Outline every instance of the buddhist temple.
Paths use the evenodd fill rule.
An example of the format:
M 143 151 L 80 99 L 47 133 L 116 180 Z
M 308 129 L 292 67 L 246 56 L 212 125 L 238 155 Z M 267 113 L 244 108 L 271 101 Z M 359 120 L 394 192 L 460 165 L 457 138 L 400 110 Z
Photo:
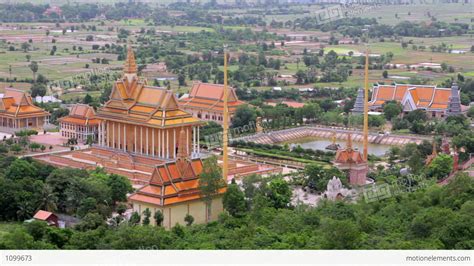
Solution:
M 0 131 L 11 133 L 26 129 L 44 130 L 44 126 L 49 125 L 49 118 L 50 114 L 44 110 L 34 105 L 31 96 L 24 91 L 11 88 L 6 88 L 4 93 L 0 99 Z
M 177 224 L 185 225 L 184 219 L 188 214 L 193 216 L 195 223 L 204 223 L 209 221 L 216 220 L 218 216 L 223 210 L 222 200 L 220 195 L 226 191 L 225 187 L 220 188 L 218 192 L 218 196 L 212 200 L 211 206 L 212 210 L 208 210 L 208 206 L 202 199 L 202 195 L 199 188 L 199 176 L 203 170 L 203 164 L 200 158 L 189 159 L 186 149 L 187 143 L 186 133 L 184 127 L 181 127 L 179 135 L 179 141 L 178 156 L 175 161 L 163 163 L 155 168 L 151 178 L 149 184 L 143 187 L 129 197 L 129 202 L 133 203 L 133 209 L 140 214 L 147 208 L 153 213 L 161 211 L 164 217 L 162 226 L 166 228 L 170 228 Z M 153 220 L 151 224 L 155 224 Z
M 59 119 L 61 137 L 62 136 L 69 139 L 75 139 L 79 142 L 85 143 L 89 138 L 92 141 L 96 141 L 98 132 L 98 128 L 100 121 L 95 116 L 95 111 L 91 106 L 84 104 L 75 104 L 72 108 L 68 116 Z
M 349 173 L 349 183 L 352 185 L 365 185 L 367 177 L 368 169 L 368 165 L 366 161 L 364 161 L 363 156 L 360 152 L 353 149 L 352 146 L 352 137 L 350 133 L 348 135 L 346 148 L 338 150 L 335 157 L 334 164 L 338 169 L 343 170 L 347 170 Z
M 115 82 L 111 92 L 110 99 L 104 106 L 97 111 L 96 117 L 102 121 L 99 125 L 98 142 L 99 147 L 122 151 L 128 153 L 144 155 L 164 159 L 175 159 L 177 154 L 177 148 L 179 129 L 184 128 L 186 139 L 186 153 L 195 157 L 199 155 L 199 132 L 198 127 L 203 124 L 199 119 L 184 111 L 179 107 L 177 99 L 173 92 L 160 87 L 149 86 L 146 80 L 137 76 L 137 67 L 132 49 L 128 48 L 123 77 Z
M 180 107 L 184 110 L 191 113 L 195 117 L 207 121 L 213 121 L 223 125 L 223 114 L 224 110 L 223 106 L 224 86 L 219 84 L 199 83 L 194 83 L 189 96 L 182 97 L 179 101 Z M 229 88 L 228 100 L 229 118 L 230 120 L 237 108 L 245 103 L 239 100 L 233 88 Z
M 369 103 L 370 110 L 377 111 L 383 111 L 383 104 L 389 101 L 396 101 L 402 104 L 404 113 L 419 109 L 426 110 L 428 114 L 432 117 L 440 118 L 444 117 L 449 113 L 460 113 L 461 109 L 460 102 L 456 99 L 459 99 L 459 92 L 456 85 L 452 86 L 456 88 L 439 88 L 435 86 L 425 85 L 396 84 L 394 85 L 378 85 L 373 87 L 372 99 Z M 452 99 L 451 110 L 454 111 L 449 111 L 450 99 Z

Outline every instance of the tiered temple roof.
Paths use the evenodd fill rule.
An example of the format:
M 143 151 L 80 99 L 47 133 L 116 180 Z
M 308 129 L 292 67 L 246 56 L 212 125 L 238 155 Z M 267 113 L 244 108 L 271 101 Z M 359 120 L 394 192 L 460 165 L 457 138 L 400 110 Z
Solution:
M 85 104 L 77 104 L 72 107 L 72 108 L 68 116 L 60 118 L 59 121 L 68 123 L 73 124 L 85 126 L 91 126 L 98 125 L 101 121 L 95 117 L 95 113 L 94 109 L 90 106 Z
M 98 110 L 97 117 L 121 122 L 126 121 L 132 124 L 144 125 L 157 128 L 161 128 L 174 127 L 186 124 L 200 124 L 199 119 L 192 117 L 192 115 L 180 109 L 176 97 L 172 91 L 159 87 L 149 86 L 146 80 L 137 76 L 137 67 L 132 49 L 128 48 L 127 59 L 125 63 L 123 77 L 115 82 L 109 100 L 104 107 Z
M 10 88 L 6 88 L 3 97 L 0 98 L 0 114 L 5 117 L 16 118 L 21 118 L 40 117 L 49 116 L 49 113 L 38 107 L 34 105 L 31 96 L 25 92 L 21 90 Z
M 365 162 L 362 155 L 359 151 L 353 149 L 352 146 L 352 137 L 350 133 L 348 135 L 347 144 L 345 149 L 339 149 L 336 154 L 335 161 L 335 163 L 342 164 L 358 164 L 363 163 Z
M 371 100 L 368 105 L 372 109 L 378 109 L 382 107 L 382 105 L 388 101 L 399 101 L 404 107 L 404 111 L 410 111 L 418 109 L 422 109 L 436 111 L 443 111 L 448 108 L 449 100 L 453 92 L 450 88 L 439 88 L 435 86 L 423 85 L 395 84 L 397 85 L 380 85 L 374 86 Z M 455 97 L 459 97 L 459 92 L 455 91 L 458 95 Z
M 129 201 L 135 201 L 160 206 L 164 206 L 189 201 L 200 199 L 202 195 L 199 188 L 199 176 L 203 170 L 203 164 L 200 158 L 192 159 L 188 158 L 185 150 L 186 138 L 184 129 L 181 129 L 179 138 L 178 157 L 176 161 L 164 163 L 155 168 L 151 178 L 149 184 L 140 189 L 129 197 Z M 224 193 L 227 189 L 223 187 L 219 189 L 218 194 Z
M 179 102 L 182 107 L 199 109 L 211 111 L 223 112 L 224 86 L 219 84 L 199 83 L 194 83 L 190 93 L 188 97 L 181 98 Z M 244 102 L 240 101 L 237 96 L 233 88 L 229 88 L 228 99 L 228 108 L 230 113 L 234 113 L 239 106 L 244 104 Z

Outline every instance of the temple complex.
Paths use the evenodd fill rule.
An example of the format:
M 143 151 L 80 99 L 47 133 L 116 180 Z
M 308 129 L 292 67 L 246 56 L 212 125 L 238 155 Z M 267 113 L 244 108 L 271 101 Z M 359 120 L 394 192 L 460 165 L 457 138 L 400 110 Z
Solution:
M 431 117 L 441 118 L 447 115 L 457 114 L 461 114 L 461 107 L 459 99 L 459 92 L 456 85 L 454 83 L 453 88 L 439 88 L 435 86 L 425 85 L 394 84 L 396 85 L 378 85 L 373 87 L 372 99 L 369 103 L 369 109 L 375 111 L 383 111 L 383 104 L 389 101 L 398 101 L 403 107 L 403 111 L 406 113 L 414 110 L 421 109 L 426 110 Z
M 362 154 L 352 148 L 352 137 L 350 133 L 347 136 L 347 144 L 345 149 L 339 149 L 336 154 L 334 162 L 335 167 L 341 170 L 347 170 L 349 173 L 349 183 L 352 185 L 365 185 L 367 177 L 368 169 L 368 164 L 363 158 Z
M 183 110 L 191 113 L 195 117 L 205 121 L 213 121 L 223 125 L 223 116 L 224 110 L 223 106 L 224 86 L 219 84 L 201 83 L 199 82 L 194 84 L 188 96 L 182 97 L 179 101 L 179 105 Z M 239 100 L 233 88 L 229 88 L 228 102 L 229 122 L 231 118 L 236 111 L 237 108 L 245 103 Z
M 176 97 L 172 91 L 148 85 L 146 80 L 138 77 L 136 64 L 133 51 L 129 47 L 123 77 L 115 82 L 108 102 L 97 111 L 96 117 L 102 121 L 99 125 L 98 142 L 99 147 L 122 151 L 128 153 L 138 154 L 168 160 L 177 158 L 177 145 L 179 130 L 184 128 L 186 139 L 186 153 L 194 157 L 199 154 L 199 126 L 203 124 L 199 119 L 180 109 Z
M 95 111 L 91 106 L 84 104 L 75 104 L 72 108 L 68 116 L 59 119 L 60 129 L 61 136 L 70 139 L 75 139 L 79 142 L 85 143 L 89 139 L 94 142 L 97 138 L 98 132 L 98 126 L 100 122 L 95 116 Z
M 186 149 L 187 143 L 186 132 L 182 127 L 179 134 L 179 144 L 177 161 L 167 162 L 157 166 L 154 170 L 148 185 L 143 187 L 129 197 L 129 202 L 132 203 L 134 212 L 142 213 L 147 208 L 153 213 L 161 211 L 164 218 L 162 226 L 166 228 L 170 228 L 177 224 L 185 225 L 185 218 L 188 214 L 193 216 L 195 223 L 204 223 L 209 221 L 216 220 L 218 216 L 223 210 L 221 195 L 226 191 L 225 187 L 220 188 L 217 195 L 212 201 L 210 208 L 202 199 L 202 195 L 199 188 L 199 176 L 203 170 L 203 164 L 200 158 L 189 159 Z M 156 224 L 153 219 L 151 224 Z
M 28 129 L 43 130 L 45 126 L 49 124 L 49 118 L 50 114 L 44 110 L 34 105 L 31 96 L 24 91 L 11 88 L 6 88 L 4 93 L 0 98 L 0 131 L 9 133 L 13 133 L 21 130 Z

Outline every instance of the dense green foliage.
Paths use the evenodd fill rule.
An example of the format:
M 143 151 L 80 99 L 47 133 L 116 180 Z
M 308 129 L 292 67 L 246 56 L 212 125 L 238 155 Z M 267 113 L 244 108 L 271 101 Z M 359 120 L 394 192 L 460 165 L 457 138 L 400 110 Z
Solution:
M 125 177 L 112 174 L 106 174 L 101 168 L 90 172 L 83 170 L 67 168 L 59 169 L 35 161 L 30 158 L 18 159 L 11 157 L 2 157 L 0 161 L 2 166 L 0 173 L 0 220 L 7 221 L 21 221 L 31 218 L 35 212 L 41 209 L 82 217 L 92 213 L 97 213 L 104 217 L 108 217 L 118 202 L 126 201 L 126 194 L 132 191 L 130 183 Z
M 77 249 L 473 249 L 474 223 L 472 216 L 474 205 L 474 181 L 466 175 L 460 175 L 448 185 L 443 187 L 435 185 L 415 192 L 402 194 L 375 202 L 367 203 L 362 200 L 355 204 L 340 202 L 322 202 L 318 208 L 285 205 L 288 199 L 284 182 L 277 178 L 267 186 L 258 178 L 246 183 L 244 193 L 250 209 L 237 218 L 223 213 L 218 221 L 203 225 L 177 226 L 170 230 L 166 230 L 161 227 L 121 225 L 117 227 L 109 227 L 100 225 L 94 229 L 72 230 L 68 229 L 64 230 L 48 227 L 44 224 L 38 223 L 31 224 L 24 228 L 19 228 L 0 237 L 0 248 L 9 249 L 49 249 L 54 248 Z

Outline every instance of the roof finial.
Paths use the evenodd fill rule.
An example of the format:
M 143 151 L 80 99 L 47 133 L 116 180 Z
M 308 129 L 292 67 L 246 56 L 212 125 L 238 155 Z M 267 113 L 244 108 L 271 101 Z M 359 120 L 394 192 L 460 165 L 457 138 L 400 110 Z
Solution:
M 351 149 L 352 151 L 352 138 L 351 133 L 349 133 L 347 134 L 348 138 L 347 139 L 346 150 L 350 151 Z
M 129 43 L 127 50 L 127 55 L 124 67 L 124 73 L 134 74 L 137 73 L 137 67 L 135 59 L 134 53 L 130 44 Z

